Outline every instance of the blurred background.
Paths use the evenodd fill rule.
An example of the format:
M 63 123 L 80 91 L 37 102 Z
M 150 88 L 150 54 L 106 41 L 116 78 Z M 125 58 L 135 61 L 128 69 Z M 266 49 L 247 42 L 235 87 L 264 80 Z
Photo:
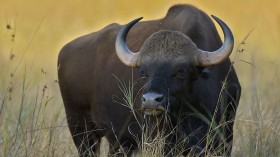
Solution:
M 46 109 L 44 114 L 46 119 L 53 120 L 48 113 L 57 113 L 57 119 L 61 119 L 59 125 L 66 126 L 65 116 L 57 82 L 57 70 L 56 65 L 58 53 L 63 46 L 70 41 L 80 36 L 97 31 L 111 23 L 115 23 L 124 24 L 138 17 L 143 16 L 145 21 L 164 17 L 169 7 L 175 4 L 193 4 L 210 15 L 212 14 L 217 16 L 227 23 L 232 30 L 235 37 L 235 49 L 231 56 L 232 58 L 236 57 L 234 65 L 240 80 L 242 88 L 242 93 L 240 105 L 238 109 L 238 119 L 236 128 L 242 130 L 238 125 L 243 125 L 247 122 L 271 122 L 277 117 L 280 107 L 279 77 L 280 77 L 279 51 L 280 39 L 280 0 L 213 0 L 209 1 L 201 0 L 143 0 L 139 1 L 125 0 L 40 0 L 0 0 L 0 98 L 4 100 L 0 111 L 10 116 L 1 115 L 2 121 L 17 122 L 18 104 L 22 104 L 22 88 L 26 93 L 26 102 L 32 104 L 41 93 L 46 96 L 44 100 L 50 102 L 45 105 Z M 32 112 L 28 106 L 22 105 L 20 108 L 28 113 Z M 69 138 L 69 132 L 64 127 L 65 137 Z M 0 137 L 0 148 L 2 139 L 3 142 L 4 137 Z M 9 109 L 8 104 L 15 107 Z M 7 123 L 8 130 L 10 129 L 8 126 L 13 123 Z M 39 113 L 42 111 L 33 109 Z

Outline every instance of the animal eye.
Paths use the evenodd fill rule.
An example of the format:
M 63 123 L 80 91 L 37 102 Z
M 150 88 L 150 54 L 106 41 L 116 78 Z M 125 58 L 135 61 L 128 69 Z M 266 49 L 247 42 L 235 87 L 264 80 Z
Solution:
M 181 80 L 186 78 L 187 75 L 185 70 L 180 70 L 175 74 L 171 76 L 174 77 L 177 79 L 181 79 Z
M 177 74 L 176 78 L 179 79 L 185 79 L 186 77 L 186 72 L 184 71 L 178 71 Z
M 142 69 L 140 70 L 139 71 L 141 76 L 143 77 L 147 77 L 147 75 L 143 69 Z

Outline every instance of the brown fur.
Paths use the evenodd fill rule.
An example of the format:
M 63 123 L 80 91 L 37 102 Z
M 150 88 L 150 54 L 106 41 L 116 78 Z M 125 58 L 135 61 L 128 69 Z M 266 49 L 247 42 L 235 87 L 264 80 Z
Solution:
M 176 60 L 178 63 L 178 59 L 182 59 L 184 62 L 193 60 L 194 56 L 193 54 L 197 51 L 197 47 L 189 37 L 182 33 L 175 31 L 162 30 L 151 35 L 144 43 L 140 50 L 141 57 L 140 55 L 141 60 L 145 60 L 147 57 L 152 58 L 154 62 L 164 61 L 165 62 L 173 62 Z

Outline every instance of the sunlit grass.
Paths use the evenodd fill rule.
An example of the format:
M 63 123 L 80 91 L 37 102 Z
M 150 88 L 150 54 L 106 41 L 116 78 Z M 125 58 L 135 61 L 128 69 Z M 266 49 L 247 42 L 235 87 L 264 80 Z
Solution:
M 53 102 L 53 96 L 50 95 L 46 85 L 38 83 L 36 88 L 32 88 L 32 81 L 27 79 L 26 72 L 21 76 L 22 80 L 18 85 L 20 86 L 14 88 L 15 91 L 8 90 L 7 98 L 2 96 L 0 118 L 0 156 L 64 156 L 64 154 L 69 154 L 73 153 L 71 149 L 72 141 L 70 137 L 65 122 L 63 107 L 57 103 Z

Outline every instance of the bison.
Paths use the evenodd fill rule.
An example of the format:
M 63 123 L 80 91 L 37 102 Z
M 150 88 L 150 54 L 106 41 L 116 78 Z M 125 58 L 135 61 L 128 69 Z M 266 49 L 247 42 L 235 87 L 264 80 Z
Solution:
M 99 31 L 83 36 L 72 41 L 63 47 L 58 56 L 58 74 L 59 84 L 65 108 L 69 128 L 80 156 L 88 156 L 96 153 L 102 137 L 106 137 L 110 145 L 110 152 L 114 153 L 121 147 L 130 154 L 137 149 L 144 130 L 142 124 L 149 130 L 159 130 L 166 133 L 164 151 L 166 156 L 173 156 L 172 151 L 180 139 L 185 138 L 182 153 L 186 154 L 190 152 L 204 154 L 214 149 L 217 155 L 230 155 L 232 144 L 234 119 L 240 96 L 241 88 L 236 74 L 229 58 L 234 46 L 234 40 L 231 30 L 223 21 L 213 15 L 212 17 L 222 28 L 224 35 L 224 42 L 222 42 L 211 18 L 204 12 L 191 5 L 175 5 L 170 8 L 164 18 L 156 20 L 140 22 L 141 18 L 137 18 L 124 26 L 117 24 L 111 24 Z M 168 119 L 168 126 L 163 122 L 157 119 Z M 126 94 L 130 94 L 132 100 L 125 100 Z M 134 106 L 130 107 L 125 106 L 125 102 L 129 102 Z M 153 138 L 158 131 L 150 131 Z

